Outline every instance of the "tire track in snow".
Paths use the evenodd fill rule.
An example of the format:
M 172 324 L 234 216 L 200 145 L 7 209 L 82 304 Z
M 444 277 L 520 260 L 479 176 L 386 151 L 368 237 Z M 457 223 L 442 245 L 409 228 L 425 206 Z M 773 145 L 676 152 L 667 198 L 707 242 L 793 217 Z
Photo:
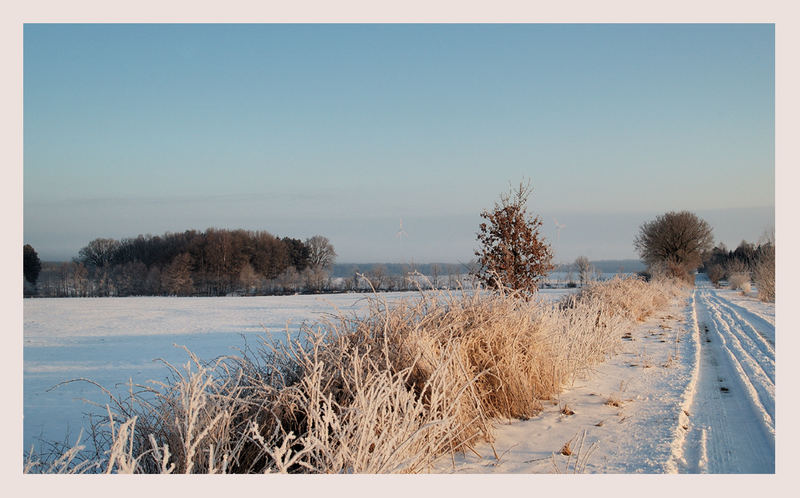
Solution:
M 775 473 L 774 433 L 774 349 L 764 351 L 746 330 L 748 326 L 757 332 L 765 324 L 759 323 L 755 326 L 747 320 L 747 316 L 728 306 L 728 301 L 717 294 L 700 275 L 692 301 L 693 326 L 699 333 L 696 354 L 695 376 L 688 386 L 685 395 L 687 416 L 680 419 L 686 435 L 676 437 L 668 470 L 693 473 Z
M 762 323 L 766 325 L 765 330 L 770 330 L 774 333 L 775 320 L 774 319 L 774 314 L 765 314 L 757 308 L 749 309 L 738 304 L 738 296 L 736 301 L 728 299 L 725 301 L 740 313 L 746 316 L 748 320 L 753 323 Z M 774 335 L 769 339 L 774 346 Z M 741 299 L 748 299 L 744 297 Z
M 740 322 L 733 320 L 726 314 L 727 310 L 724 305 L 717 304 L 708 299 L 708 294 L 704 293 L 713 318 L 711 325 L 725 353 L 729 356 L 730 364 L 736 369 L 738 376 L 753 404 L 761 413 L 768 431 L 774 436 L 774 412 L 775 394 L 774 377 L 775 373 L 774 356 L 774 350 L 771 358 L 763 354 L 752 342 L 747 343 L 746 338 L 742 336 L 741 331 L 745 326 Z
M 768 323 L 756 315 L 744 313 L 745 316 L 736 309 L 743 309 L 726 300 L 721 299 L 718 295 L 706 294 L 707 299 L 713 302 L 713 306 L 726 314 L 726 320 L 728 323 L 741 325 L 741 329 L 738 330 L 742 336 L 746 336 L 764 355 L 774 358 L 774 325 Z

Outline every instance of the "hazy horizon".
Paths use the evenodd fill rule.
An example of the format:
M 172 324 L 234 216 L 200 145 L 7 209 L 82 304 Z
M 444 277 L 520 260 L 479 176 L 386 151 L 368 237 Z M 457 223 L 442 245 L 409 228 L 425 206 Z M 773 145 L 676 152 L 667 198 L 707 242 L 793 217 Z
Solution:
M 383 219 L 360 219 L 341 226 L 323 218 L 308 224 L 320 230 L 305 230 L 300 233 L 290 233 L 252 224 L 197 226 L 125 233 L 118 229 L 92 233 L 75 233 L 58 238 L 58 243 L 73 242 L 65 249 L 54 248 L 42 243 L 36 244 L 28 241 L 47 240 L 44 236 L 37 240 L 36 233 L 26 234 L 26 243 L 31 243 L 43 261 L 68 261 L 77 256 L 80 249 L 95 238 L 134 238 L 139 235 L 161 235 L 166 232 L 181 232 L 192 229 L 202 231 L 208 228 L 231 229 L 264 230 L 281 237 L 285 236 L 303 239 L 319 233 L 326 227 L 344 232 L 344 236 L 330 240 L 338 252 L 337 263 L 453 263 L 466 262 L 475 257 L 469 248 L 477 248 L 475 236 L 481 218 L 477 216 L 453 217 L 403 219 L 403 227 L 409 237 L 397 238 L 399 220 Z M 558 234 L 551 217 L 545 214 L 539 214 L 544 222 L 541 232 L 554 250 L 554 261 L 558 263 L 570 263 L 579 256 L 585 256 L 592 260 L 609 260 L 640 259 L 633 247 L 633 239 L 642 223 L 655 217 L 659 212 L 641 213 L 605 213 L 594 215 L 562 214 L 558 221 L 565 226 Z M 732 250 L 743 240 L 755 243 L 767 232 L 774 232 L 774 207 L 754 207 L 723 210 L 701 210 L 694 212 L 714 227 L 715 244 L 723 243 Z M 437 234 L 448 240 L 436 248 L 440 252 L 428 251 L 433 257 L 425 259 L 413 257 L 415 246 L 428 246 L 427 240 L 434 239 Z M 348 237 L 348 230 L 366 230 L 374 234 L 368 251 L 361 250 L 348 240 L 358 240 L 355 236 Z
M 774 108 L 774 26 L 770 24 L 637 24 L 317 25 L 25 24 L 24 33 L 24 242 L 33 245 L 43 260 L 66 260 L 95 237 L 121 238 L 213 227 L 259 230 L 302 239 L 319 233 L 331 239 L 341 262 L 465 261 L 472 258 L 480 210 L 490 208 L 511 183 L 530 177 L 534 190 L 528 209 L 543 219 L 542 233 L 552 245 L 556 262 L 567 263 L 582 255 L 594 259 L 636 259 L 632 241 L 640 224 L 666 211 L 691 210 L 713 225 L 716 240 L 734 248 L 742 239 L 755 242 L 775 225 Z M 408 237 L 396 238 L 401 223 Z

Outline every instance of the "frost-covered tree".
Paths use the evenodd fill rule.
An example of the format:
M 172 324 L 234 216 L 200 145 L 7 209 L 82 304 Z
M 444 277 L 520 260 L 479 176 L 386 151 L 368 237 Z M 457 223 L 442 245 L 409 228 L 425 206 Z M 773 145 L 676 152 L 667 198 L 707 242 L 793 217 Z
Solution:
M 437 264 L 432 264 L 430 267 L 431 280 L 431 284 L 433 288 L 438 289 L 439 287 L 439 278 L 441 271 L 441 267 Z
M 337 255 L 332 244 L 326 237 L 320 235 L 316 235 L 306 240 L 305 244 L 308 249 L 308 258 L 309 266 L 314 267 L 318 267 L 327 270 L 332 266 Z
M 488 287 L 495 287 L 499 284 L 518 290 L 525 296 L 530 296 L 538 290 L 538 281 L 553 269 L 551 249 L 539 232 L 542 222 L 538 216 L 529 216 L 527 212 L 527 202 L 532 190 L 529 183 L 520 182 L 519 186 L 502 195 L 491 211 L 485 210 L 480 214 L 486 221 L 480 224 L 477 238 L 481 247 L 474 252 L 478 259 L 478 268 L 474 275 Z
M 579 276 L 580 282 L 582 286 L 586 284 L 589 280 L 593 272 L 593 268 L 588 258 L 584 256 L 579 256 L 575 261 L 575 266 Z
M 294 266 L 288 266 L 277 278 L 277 283 L 283 292 L 296 292 L 301 284 L 301 276 Z
M 322 291 L 326 286 L 328 278 L 328 272 L 332 267 L 337 255 L 332 244 L 326 237 L 320 235 L 316 235 L 304 241 L 308 251 L 308 266 L 302 271 L 307 289 L 311 291 Z
M 307 291 L 318 292 L 325 290 L 328 280 L 328 273 L 321 265 L 313 265 L 306 268 L 302 273 L 306 288 Z
M 388 271 L 385 265 L 381 264 L 378 264 L 373 266 L 371 270 L 367 273 L 367 278 L 376 291 L 377 290 L 385 289 L 388 283 L 389 278 L 388 275 Z

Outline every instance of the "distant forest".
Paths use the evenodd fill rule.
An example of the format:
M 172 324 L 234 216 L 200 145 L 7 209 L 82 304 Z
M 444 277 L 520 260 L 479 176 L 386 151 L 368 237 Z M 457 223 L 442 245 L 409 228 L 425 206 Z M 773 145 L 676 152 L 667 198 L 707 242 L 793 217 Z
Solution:
M 69 263 L 43 263 L 32 286 L 26 286 L 26 294 L 51 297 L 82 296 L 176 295 L 181 296 L 217 296 L 235 293 L 248 295 L 324 291 L 329 283 L 329 273 L 337 253 L 326 237 L 317 235 L 304 241 L 288 237 L 279 238 L 263 231 L 209 229 L 203 232 L 190 229 L 181 233 L 166 233 L 160 236 L 144 235 L 120 240 L 100 238 L 92 241 Z
M 467 266 L 460 264 L 335 264 L 336 251 L 327 238 L 319 235 L 303 240 L 287 237 L 277 237 L 264 231 L 208 229 L 204 232 L 194 230 L 157 236 L 145 235 L 120 240 L 101 238 L 90 241 L 70 262 L 40 262 L 33 247 L 25 245 L 25 295 L 43 297 L 169 296 L 271 295 L 302 293 L 390 291 L 414 290 L 419 287 L 456 288 L 463 285 L 463 277 L 468 271 Z

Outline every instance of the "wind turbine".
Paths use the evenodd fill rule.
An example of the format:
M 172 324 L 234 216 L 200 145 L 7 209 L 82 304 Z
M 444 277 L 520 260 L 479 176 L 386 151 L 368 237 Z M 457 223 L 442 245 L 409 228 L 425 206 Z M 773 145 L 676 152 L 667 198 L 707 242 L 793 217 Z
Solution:
M 557 219 L 553 218 L 555 224 L 557 229 L 557 241 L 560 241 L 560 231 L 561 229 L 566 227 L 567 226 L 560 223 L 559 223 Z
M 398 238 L 402 238 L 403 237 L 408 238 L 408 236 L 407 232 L 403 229 L 403 225 L 402 218 L 400 218 L 400 225 L 399 229 L 396 234 L 397 239 Z

